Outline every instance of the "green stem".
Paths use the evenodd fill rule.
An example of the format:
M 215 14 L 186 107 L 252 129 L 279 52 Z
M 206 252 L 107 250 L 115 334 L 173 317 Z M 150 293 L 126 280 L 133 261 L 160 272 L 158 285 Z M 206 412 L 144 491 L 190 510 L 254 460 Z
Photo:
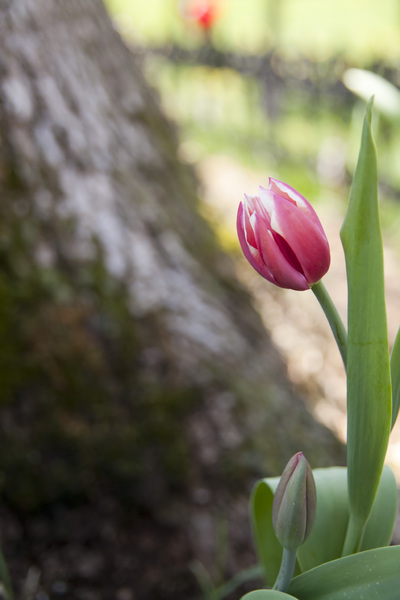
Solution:
M 359 551 L 365 527 L 365 522 L 361 522 L 357 520 L 350 516 L 345 540 L 342 555 L 342 557 L 357 553 Z
M 333 334 L 337 343 L 345 368 L 347 363 L 347 333 L 343 323 L 322 281 L 320 281 L 310 287 L 319 302 L 327 318 Z
M 289 587 L 294 571 L 296 563 L 296 550 L 289 550 L 284 547 L 283 552 L 282 559 L 279 573 L 275 583 L 272 589 L 284 592 L 286 592 Z

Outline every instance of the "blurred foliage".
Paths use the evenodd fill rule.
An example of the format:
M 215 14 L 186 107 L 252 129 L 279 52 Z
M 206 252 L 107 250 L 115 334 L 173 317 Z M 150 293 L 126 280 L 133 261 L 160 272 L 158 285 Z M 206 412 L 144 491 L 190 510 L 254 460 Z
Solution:
M 222 0 L 217 3 L 220 7 L 221 17 L 216 23 L 212 41 L 220 50 L 247 53 L 264 53 L 277 46 L 286 53 L 294 55 L 301 53 L 319 61 L 327 58 L 331 55 L 342 53 L 348 58 L 358 60 L 361 54 L 365 60 L 397 59 L 400 51 L 400 41 L 398 29 L 400 25 L 400 7 L 397 0 L 382 0 L 378 3 L 360 0 L 259 0 Z M 195 28 L 189 26 L 181 16 L 179 8 L 185 3 L 176 0 L 106 0 L 106 4 L 123 31 L 131 39 L 147 45 L 174 43 L 191 46 L 201 43 L 201 34 L 193 35 Z
M 364 103 L 349 91 L 342 81 L 345 72 L 352 67 L 368 69 L 382 75 L 400 87 L 400 3 L 396 0 L 382 0 L 378 3 L 366 3 L 362 0 L 278 0 L 214 0 L 218 16 L 211 30 L 206 31 L 184 15 L 188 0 L 105 0 L 118 29 L 132 45 L 146 50 L 144 55 L 147 77 L 160 92 L 166 113 L 180 124 L 181 159 L 194 163 L 214 154 L 228 155 L 240 164 L 288 181 L 313 201 L 336 201 L 344 210 L 357 154 Z M 397 164 L 400 151 L 400 124 L 375 111 L 375 133 L 377 141 L 385 233 L 398 250 L 400 174 Z

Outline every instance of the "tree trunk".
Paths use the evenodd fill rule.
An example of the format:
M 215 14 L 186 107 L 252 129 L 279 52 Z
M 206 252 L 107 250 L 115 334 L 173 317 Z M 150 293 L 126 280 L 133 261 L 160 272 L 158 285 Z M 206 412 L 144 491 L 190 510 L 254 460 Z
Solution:
M 245 292 L 236 281 L 231 260 L 220 251 L 210 228 L 198 214 L 197 182 L 191 168 L 178 160 L 176 132 L 161 112 L 156 95 L 143 78 L 138 61 L 122 43 L 99 0 L 0 0 L 0 455 L 3 544 L 17 591 L 31 567 L 29 582 L 37 572 L 48 597 L 146 599 L 200 597 L 199 587 L 189 568 L 192 559 L 200 560 L 214 576 L 218 553 L 218 523 L 228 526 L 229 547 L 224 576 L 254 561 L 247 518 L 247 497 L 256 477 L 278 473 L 293 453 L 302 449 L 314 466 L 343 462 L 343 449 L 329 432 L 314 422 L 286 381 L 284 368 Z

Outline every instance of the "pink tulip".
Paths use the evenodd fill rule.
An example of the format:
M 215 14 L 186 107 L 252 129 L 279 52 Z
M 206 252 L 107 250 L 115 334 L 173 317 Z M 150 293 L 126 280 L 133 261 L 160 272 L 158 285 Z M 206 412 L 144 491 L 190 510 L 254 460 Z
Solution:
M 240 203 L 237 219 L 237 228 L 239 240 L 245 256 L 254 269 L 267 280 L 280 287 L 297 290 L 305 290 L 319 281 L 328 270 L 330 263 L 330 250 L 323 228 L 314 210 L 304 197 L 285 183 L 269 178 L 268 188 L 259 187 L 259 196 L 245 196 L 244 201 Z

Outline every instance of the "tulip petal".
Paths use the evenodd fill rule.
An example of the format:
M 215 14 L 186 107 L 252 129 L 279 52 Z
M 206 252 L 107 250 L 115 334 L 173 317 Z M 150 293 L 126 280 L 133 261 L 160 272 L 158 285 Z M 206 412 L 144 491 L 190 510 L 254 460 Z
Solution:
M 305 198 L 296 190 L 287 184 L 285 183 L 270 177 L 268 187 L 267 189 L 273 192 L 280 197 L 282 197 L 295 204 L 299 207 L 305 207 L 309 204 Z
M 258 247 L 257 246 L 254 234 L 253 227 L 252 218 L 254 214 L 254 198 L 245 195 L 244 212 L 244 218 L 246 238 L 247 243 L 254 248 Z
M 280 197 L 283 197 L 295 204 L 303 212 L 307 215 L 313 224 L 321 233 L 325 237 L 324 231 L 317 214 L 311 204 L 298 192 L 293 188 L 287 184 L 269 177 L 269 184 L 268 189 L 272 191 Z
M 274 209 L 271 221 L 271 226 L 275 232 L 281 235 L 295 255 L 301 266 L 301 269 L 310 285 L 314 284 L 322 278 L 328 270 L 330 263 L 330 259 L 329 244 L 321 227 L 315 228 L 314 224 L 305 212 L 299 210 L 293 203 L 283 201 L 279 197 L 274 203 Z
M 263 222 L 256 212 L 257 222 L 257 226 L 255 232 L 257 243 L 263 263 L 268 265 L 269 270 L 273 276 L 273 282 L 280 287 L 302 291 L 310 288 L 304 275 L 296 270 L 288 261 L 282 253 L 280 248 L 275 239 L 271 230 L 264 227 Z
M 254 233 L 249 223 L 249 219 L 244 204 L 240 202 L 237 218 L 237 231 L 240 244 L 245 257 L 254 269 L 263 277 L 272 283 L 276 283 L 274 278 L 263 262 L 260 253 L 255 246 L 249 244 L 247 234 L 249 234 L 250 239 L 254 238 L 255 241 Z

